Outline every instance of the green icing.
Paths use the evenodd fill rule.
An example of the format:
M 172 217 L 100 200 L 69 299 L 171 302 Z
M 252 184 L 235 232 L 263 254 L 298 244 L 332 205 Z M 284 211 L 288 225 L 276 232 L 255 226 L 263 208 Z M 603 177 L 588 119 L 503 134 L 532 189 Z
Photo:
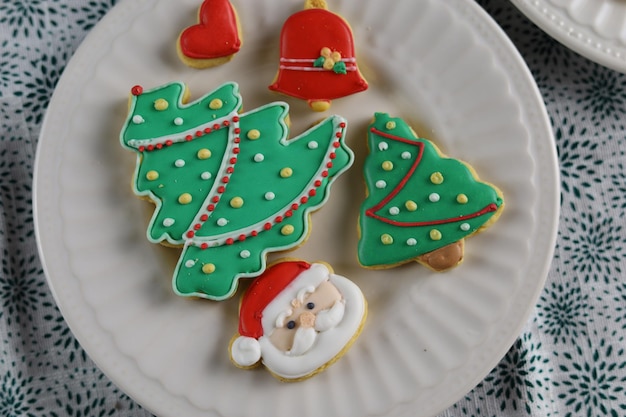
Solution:
M 202 208 L 204 201 L 215 181 L 216 173 L 221 165 L 226 146 L 228 135 L 228 129 L 221 129 L 210 135 L 206 135 L 199 139 L 188 142 L 180 142 L 158 151 L 144 152 L 135 179 L 135 191 L 141 195 L 147 195 L 158 204 L 148 228 L 148 237 L 153 242 L 158 242 L 166 240 L 174 244 L 183 244 L 184 234 L 195 216 Z M 178 199 L 183 192 L 191 195 L 193 200 L 188 204 L 180 204 Z M 197 157 L 198 151 L 208 148 L 212 154 L 210 158 L 202 160 Z M 157 180 L 147 180 L 147 173 L 154 170 L 159 176 Z M 169 226 L 163 225 L 166 219 L 175 219 L 174 225 Z M 176 167 L 176 161 L 184 161 L 184 167 Z M 209 179 L 203 179 L 202 174 L 207 172 L 211 174 Z
M 205 95 L 199 99 L 186 104 L 182 103 L 186 92 L 185 84 L 178 82 L 173 82 L 142 93 L 138 95 L 131 95 L 128 117 L 121 132 L 120 138 L 122 145 L 128 148 L 138 148 L 131 141 L 156 138 L 168 135 L 173 137 L 180 135 L 205 123 L 224 117 L 233 112 L 241 109 L 241 98 L 237 83 L 226 83 L 214 91 Z M 160 111 L 155 109 L 155 103 L 160 99 L 164 99 L 168 104 L 166 109 Z M 214 99 L 219 99 L 222 103 L 221 108 L 211 110 L 210 105 Z M 141 117 L 144 121 L 139 123 L 132 122 L 135 116 Z M 182 120 L 182 124 L 178 125 L 174 122 L 179 116 Z
M 288 140 L 287 104 L 278 102 L 238 115 L 241 101 L 236 84 L 228 83 L 188 105 L 182 105 L 183 84 L 174 83 L 132 96 L 129 116 L 121 134 L 122 145 L 139 153 L 134 183 L 135 192 L 152 200 L 157 204 L 148 229 L 148 239 L 153 242 L 167 241 L 176 245 L 185 245 L 174 274 L 173 287 L 176 294 L 220 300 L 229 297 L 236 290 L 238 278 L 259 275 L 265 267 L 266 252 L 289 249 L 299 244 L 308 236 L 308 214 L 326 201 L 332 181 L 352 164 L 353 155 L 343 142 L 347 122 L 338 116 L 329 117 L 296 138 Z M 165 99 L 169 104 L 166 109 L 154 107 L 158 99 Z M 196 124 L 181 130 L 186 121 L 192 121 Z M 211 109 L 217 98 L 222 108 Z M 202 269 L 206 264 L 213 264 L 214 270 Z M 171 123 L 165 123 L 159 118 L 167 118 Z
M 283 210 L 300 196 L 325 161 L 329 146 L 335 131 L 335 119 L 329 118 L 314 127 L 302 138 L 288 141 L 276 140 L 286 134 L 286 129 L 283 123 L 266 123 L 272 120 L 283 120 L 287 113 L 286 105 L 272 105 L 241 115 L 242 144 L 239 159 L 246 163 L 237 165 L 219 204 L 211 215 L 212 220 L 205 222 L 196 235 L 202 238 L 234 233 L 241 229 L 264 221 Z M 337 167 L 344 167 L 349 161 L 350 157 L 347 152 L 340 151 L 329 174 L 337 173 Z M 260 139 L 252 140 L 246 139 L 246 132 L 256 128 L 261 134 Z M 236 198 L 242 199 L 244 205 L 239 208 L 233 208 L 229 203 Z M 310 138 L 315 138 L 318 146 L 314 149 L 309 149 Z M 280 174 L 282 169 L 291 170 L 290 176 L 283 178 Z M 225 219 L 228 223 L 222 226 L 217 223 L 219 219 Z M 255 163 L 255 157 L 262 155 L 262 161 Z M 273 200 L 265 198 L 268 193 L 273 194 Z
M 296 211 L 297 214 L 255 237 L 248 238 L 242 242 L 237 240 L 231 245 L 224 245 L 202 249 L 194 245 L 186 246 L 176 268 L 173 286 L 176 293 L 180 295 L 193 295 L 218 300 L 228 298 L 236 291 L 238 279 L 242 277 L 250 277 L 258 275 L 265 269 L 265 256 L 267 252 L 289 249 L 303 241 L 307 237 L 308 225 L 308 220 L 304 214 L 322 203 L 324 199 L 316 197 L 310 204 Z M 206 275 L 201 269 L 208 263 L 215 265 L 215 272 Z M 286 236 L 280 232 L 286 226 L 293 226 L 293 233 Z
M 402 263 L 457 241 L 477 232 L 504 206 L 499 190 L 489 184 L 476 180 L 467 165 L 458 160 L 441 156 L 438 151 L 430 141 L 416 137 L 413 131 L 403 120 L 378 113 L 368 130 L 368 142 L 370 153 L 365 160 L 364 173 L 368 194 L 361 207 L 359 222 L 361 235 L 358 246 L 358 257 L 361 264 L 369 267 Z M 434 229 L 442 235 L 439 240 L 432 239 L 431 233 Z M 463 204 L 456 201 L 460 193 L 467 197 L 467 201 Z

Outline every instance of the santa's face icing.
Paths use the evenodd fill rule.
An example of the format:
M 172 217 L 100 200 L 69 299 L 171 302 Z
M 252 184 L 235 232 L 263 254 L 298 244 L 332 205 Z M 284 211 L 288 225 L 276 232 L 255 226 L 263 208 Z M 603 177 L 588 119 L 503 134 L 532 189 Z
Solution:
M 234 363 L 242 368 L 252 366 L 260 361 L 276 376 L 285 380 L 298 380 L 312 375 L 337 359 L 357 337 L 366 314 L 366 302 L 359 288 L 348 279 L 332 273 L 326 265 L 319 263 L 309 264 L 302 261 L 286 261 L 273 266 L 253 282 L 242 300 L 239 335 L 231 345 L 231 357 Z
M 280 313 L 276 319 L 276 327 L 268 337 L 275 347 L 291 356 L 302 355 L 312 347 L 317 337 L 318 332 L 325 331 L 335 327 L 342 320 L 344 311 L 344 302 L 338 288 L 327 280 L 316 288 L 310 287 L 305 287 L 284 311 Z

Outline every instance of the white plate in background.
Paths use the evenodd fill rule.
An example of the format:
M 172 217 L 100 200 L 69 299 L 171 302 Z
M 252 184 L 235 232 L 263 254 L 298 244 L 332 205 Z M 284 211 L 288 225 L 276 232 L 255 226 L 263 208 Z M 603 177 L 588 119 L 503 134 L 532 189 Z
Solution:
M 555 39 L 574 51 L 595 62 L 621 72 L 626 72 L 626 2 L 619 0 L 510 0 L 516 7 L 538 26 Z

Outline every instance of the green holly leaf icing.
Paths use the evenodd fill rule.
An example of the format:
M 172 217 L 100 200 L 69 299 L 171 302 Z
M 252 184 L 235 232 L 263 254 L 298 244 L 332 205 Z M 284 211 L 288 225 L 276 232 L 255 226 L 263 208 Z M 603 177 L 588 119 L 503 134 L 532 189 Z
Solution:
M 402 263 L 470 236 L 496 219 L 504 205 L 501 193 L 492 185 L 478 180 L 471 169 L 461 161 L 443 156 L 431 142 L 417 137 L 412 129 L 402 120 L 378 112 L 368 131 L 368 144 L 370 152 L 365 161 L 364 173 L 368 194 L 361 207 L 359 223 L 361 235 L 358 246 L 358 257 L 361 264 L 369 267 Z
M 323 67 L 325 61 L 325 57 L 323 56 L 321 56 L 315 60 L 313 64 L 313 66 L 319 68 Z
M 337 74 L 341 74 L 343 75 L 347 74 L 347 71 L 346 64 L 342 61 L 335 63 L 333 67 L 333 72 Z
M 265 267 L 266 252 L 288 249 L 301 243 L 308 235 L 308 214 L 326 201 L 332 181 L 352 164 L 353 155 L 343 142 L 347 122 L 339 116 L 330 116 L 295 139 L 288 140 L 288 105 L 282 102 L 272 103 L 242 114 L 237 113 L 242 103 L 236 84 L 227 84 L 186 107 L 175 94 L 184 94 L 182 84 L 176 83 L 135 95 L 131 102 L 131 113 L 121 135 L 122 145 L 137 151 L 139 155 L 134 184 L 135 192 L 155 202 L 156 207 L 148 229 L 148 239 L 153 242 L 166 241 L 184 248 L 174 275 L 173 287 L 177 294 L 199 296 L 217 300 L 226 298 L 235 292 L 238 278 L 258 275 Z M 139 136 L 136 126 L 156 121 L 155 114 L 195 121 L 198 125 L 183 131 L 168 126 L 173 132 L 143 130 L 144 134 Z M 156 107 L 157 100 L 162 97 L 181 108 L 187 108 L 191 113 L 170 113 L 161 106 Z M 141 111 L 142 120 L 133 119 Z M 215 110 L 216 99 L 222 107 Z M 180 121 L 171 123 L 178 128 Z

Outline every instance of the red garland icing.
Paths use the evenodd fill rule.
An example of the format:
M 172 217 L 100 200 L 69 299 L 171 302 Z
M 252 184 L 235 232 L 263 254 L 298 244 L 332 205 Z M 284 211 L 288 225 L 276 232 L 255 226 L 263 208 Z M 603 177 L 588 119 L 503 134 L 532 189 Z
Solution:
M 357 69 L 352 31 L 347 23 L 339 16 L 327 10 L 313 8 L 298 12 L 289 17 L 282 28 L 280 41 L 281 59 L 279 72 L 274 83 L 269 86 L 270 90 L 276 91 L 290 96 L 306 100 L 319 101 L 335 99 L 366 90 L 368 85 Z M 338 74 L 333 71 L 315 67 L 315 61 L 319 58 L 323 47 L 339 53 L 347 69 L 347 74 Z
M 180 48 L 184 56 L 194 59 L 211 59 L 224 57 L 232 55 L 239 51 L 241 43 L 238 32 L 237 18 L 234 9 L 228 0 L 204 0 L 199 12 L 199 23 L 187 28 L 181 33 L 180 40 Z
M 282 262 L 269 268 L 252 282 L 242 297 L 239 326 L 239 335 L 258 339 L 263 335 L 262 322 L 262 313 L 266 306 L 294 280 L 298 276 L 304 271 L 309 269 L 311 265 L 303 261 L 291 261 L 287 262 Z
M 462 221 L 481 216 L 487 213 L 496 211 L 498 208 L 496 204 L 491 203 L 479 211 L 463 216 L 437 220 L 417 222 L 406 222 L 396 221 L 376 214 L 376 212 L 382 208 L 398 194 L 412 176 L 421 161 L 424 149 L 424 144 L 386 133 L 373 127 L 369 130 L 373 133 L 388 139 L 405 143 L 414 146 L 418 147 L 418 154 L 409 170 L 396 187 L 382 200 L 374 206 L 366 210 L 365 214 L 369 217 L 375 218 L 385 223 L 401 227 L 414 227 L 438 225 Z

